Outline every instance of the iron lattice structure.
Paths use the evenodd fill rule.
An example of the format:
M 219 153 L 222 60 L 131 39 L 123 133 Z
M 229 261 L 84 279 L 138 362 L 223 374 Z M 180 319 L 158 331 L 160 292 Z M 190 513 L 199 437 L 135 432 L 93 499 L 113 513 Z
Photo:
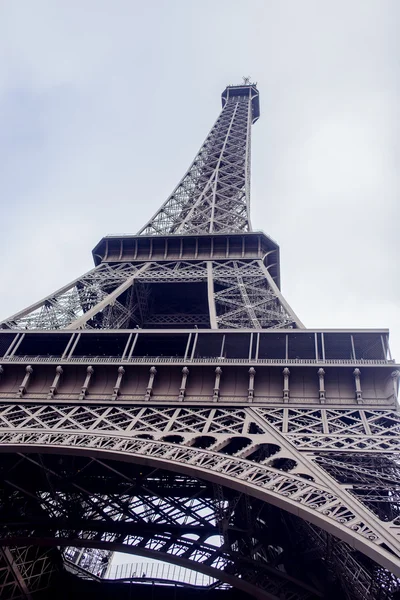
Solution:
M 390 354 L 387 330 L 306 330 L 280 292 L 279 246 L 263 233 L 250 229 L 250 126 L 259 118 L 259 95 L 255 85 L 229 86 L 222 94 L 222 112 L 185 176 L 158 212 L 136 236 L 107 236 L 94 248 L 94 269 L 42 300 L 2 322 L 0 334 L 0 542 L 3 548 L 0 569 L 1 598 L 32 598 L 94 584 L 97 597 L 109 597 L 104 577 L 110 552 L 122 551 L 202 573 L 202 587 L 174 580 L 176 599 L 183 585 L 187 594 L 234 598 L 234 591 L 264 600 L 360 599 L 393 600 L 398 597 L 400 570 L 400 415 L 397 409 L 398 370 Z M 113 590 L 123 598 L 126 587 L 115 582 Z M 150 588 L 139 586 L 144 598 Z M 139 583 L 130 569 L 128 579 Z
M 259 118 L 259 95 L 256 86 L 227 87 L 222 96 L 223 110 L 188 170 L 171 195 L 153 217 L 138 233 L 152 235 L 186 233 L 220 233 L 247 232 L 251 230 L 249 209 L 250 205 L 250 161 L 251 125 Z

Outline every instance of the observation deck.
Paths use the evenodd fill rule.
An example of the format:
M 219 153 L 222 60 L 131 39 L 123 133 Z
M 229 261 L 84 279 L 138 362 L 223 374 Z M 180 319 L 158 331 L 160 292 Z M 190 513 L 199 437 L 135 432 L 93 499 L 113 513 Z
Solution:
M 260 115 L 260 108 L 259 93 L 256 87 L 256 84 L 249 84 L 251 85 L 228 86 L 226 88 L 221 95 L 222 103 L 223 108 L 227 102 L 231 97 L 250 96 L 252 101 L 252 122 L 253 124 L 259 119 Z

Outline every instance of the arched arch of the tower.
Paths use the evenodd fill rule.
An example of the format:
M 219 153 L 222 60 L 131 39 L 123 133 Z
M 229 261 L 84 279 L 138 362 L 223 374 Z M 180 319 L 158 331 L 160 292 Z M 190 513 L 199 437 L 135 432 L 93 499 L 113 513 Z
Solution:
M 281 570 L 285 558 L 279 558 L 288 544 L 286 532 L 282 537 L 279 522 L 280 510 L 248 496 L 226 487 L 173 470 L 160 469 L 157 463 L 146 466 L 141 461 L 123 460 L 113 454 L 63 449 L 19 447 L 20 452 L 3 453 L 1 457 L 3 480 L 0 498 L 0 546 L 18 545 L 94 548 L 122 552 L 169 563 L 202 573 L 218 581 L 226 583 L 260 600 L 277 600 L 282 597 L 302 600 L 318 598 L 320 594 L 308 577 L 304 577 L 296 561 Z M 90 570 L 96 576 L 99 564 Z
M 212 484 L 245 494 L 297 517 L 336 537 L 396 575 L 400 577 L 400 561 L 394 550 L 390 551 L 390 537 L 376 520 L 366 521 L 362 507 L 355 500 L 351 505 L 327 488 L 307 478 L 279 469 L 283 465 L 268 466 L 201 448 L 164 441 L 77 432 L 31 431 L 6 431 L 0 435 L 0 452 L 21 456 L 39 453 L 44 456 L 88 457 L 96 461 L 116 461 L 121 464 L 130 463 L 153 469 L 160 469 L 187 477 L 199 478 Z M 30 538 L 15 524 L 15 538 Z M 62 466 L 53 465 L 53 470 L 46 475 L 47 479 L 57 472 L 62 472 Z M 52 512 L 51 483 L 46 507 Z M 10 485 L 17 495 L 18 488 L 23 486 L 21 481 Z M 57 494 L 70 494 L 75 492 L 67 488 L 63 491 L 62 484 Z M 206 538 L 202 537 L 204 557 L 208 554 Z M 8 475 L 3 465 L 3 481 L 7 482 L 13 474 Z M 102 515 L 105 522 L 112 520 L 106 509 Z M 64 525 L 61 519 L 56 525 L 57 531 L 62 532 Z M 101 541 L 100 531 L 104 531 L 104 527 L 99 527 L 99 534 L 96 539 L 96 543 Z M 2 538 L 3 545 L 16 542 Z M 11 531 L 8 521 L 2 531 Z M 215 568 L 207 564 L 207 556 L 202 567 Z M 54 540 L 63 537 L 53 533 Z M 40 518 L 36 525 L 40 531 Z M 88 546 L 88 536 L 85 542 L 80 541 Z M 23 515 L 23 507 L 18 514 Z M 30 518 L 27 513 L 27 526 Z M 227 577 L 229 570 L 222 575 Z M 191 555 L 188 548 L 186 555 Z

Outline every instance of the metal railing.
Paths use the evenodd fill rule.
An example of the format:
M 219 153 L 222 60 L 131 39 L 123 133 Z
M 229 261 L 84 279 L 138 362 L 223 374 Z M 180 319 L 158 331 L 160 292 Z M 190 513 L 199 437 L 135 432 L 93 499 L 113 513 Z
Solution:
M 168 585 L 198 587 L 222 586 L 226 587 L 226 584 L 222 584 L 219 580 L 202 573 L 185 568 L 180 566 L 158 561 L 146 562 L 133 562 L 121 564 L 115 564 L 111 563 L 108 567 L 97 557 L 89 556 L 90 560 L 78 561 L 79 565 L 74 561 L 69 553 L 64 551 L 63 555 L 65 568 L 71 572 L 84 579 L 124 581 L 136 581 L 144 584 L 156 582 Z
M 0 357 L 0 363 L 12 362 L 27 363 L 33 362 L 48 363 L 55 363 L 64 362 L 82 364 L 98 363 L 117 364 L 201 364 L 253 364 L 285 366 L 292 365 L 395 365 L 395 360 L 375 359 L 327 359 L 323 360 L 295 358 L 297 359 L 275 359 L 271 358 L 261 359 L 211 357 L 193 358 L 158 356 L 125 357 L 111 356 L 74 356 L 70 357 L 35 355 L 30 355 Z
M 190 570 L 183 567 L 167 563 L 160 562 L 132 563 L 111 565 L 105 576 L 106 579 L 119 580 L 139 580 L 144 583 L 156 580 L 172 584 L 180 584 L 194 586 L 208 587 L 217 583 L 218 580 L 202 573 Z

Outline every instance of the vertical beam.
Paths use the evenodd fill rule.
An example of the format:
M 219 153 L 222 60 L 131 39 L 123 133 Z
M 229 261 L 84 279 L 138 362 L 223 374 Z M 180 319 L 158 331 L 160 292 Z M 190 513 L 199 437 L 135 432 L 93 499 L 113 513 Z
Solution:
M 253 336 L 254 336 L 253 332 L 251 332 L 250 337 L 249 349 L 249 353 L 248 357 L 249 361 L 252 359 L 252 355 L 253 341 Z
M 319 361 L 318 343 L 318 339 L 316 331 L 314 334 L 315 350 L 315 357 L 316 361 Z
M 250 162 L 251 140 L 252 114 L 252 99 L 251 90 L 249 90 L 249 97 L 247 117 L 246 147 L 245 156 L 245 195 L 246 207 L 248 226 L 249 231 L 253 230 L 252 229 L 250 218 L 250 199 L 251 177 L 251 166 Z
M 351 333 L 351 343 L 353 358 L 353 360 L 356 360 L 356 357 L 355 348 L 353 335 Z
M 383 353 L 383 357 L 385 361 L 387 358 L 387 352 L 384 341 L 383 336 L 383 335 L 380 336 L 382 345 Z
M 256 345 L 256 349 L 255 360 L 258 360 L 259 352 L 260 337 L 260 333 L 259 332 L 255 335 L 257 335 Z
M 212 261 L 207 261 L 207 283 L 208 301 L 209 309 L 210 325 L 211 329 L 218 329 L 218 325 L 217 321 L 215 301 L 214 295 L 213 272 L 213 265 Z
M 322 357 L 323 361 L 325 361 L 326 360 L 325 353 L 324 333 L 322 332 L 321 332 L 321 339 Z
M 128 337 L 128 339 L 123 352 L 121 359 L 122 360 L 124 359 L 129 347 L 133 334 L 134 333 L 130 333 Z
M 130 350 L 128 355 L 128 359 L 130 359 L 132 356 L 135 346 L 136 345 L 139 334 L 138 332 L 137 332 L 133 341 L 132 346 Z
M 192 333 L 189 333 L 188 338 L 188 339 L 185 350 L 184 359 L 185 360 L 187 360 L 187 356 L 189 351 L 191 339 L 192 339 Z
M 198 332 L 196 332 L 195 335 L 192 351 L 191 356 L 191 360 L 193 360 L 196 347 L 198 336 Z
M 224 350 L 226 338 L 226 337 L 225 333 L 222 338 L 222 340 L 220 352 L 220 357 L 223 357 Z

